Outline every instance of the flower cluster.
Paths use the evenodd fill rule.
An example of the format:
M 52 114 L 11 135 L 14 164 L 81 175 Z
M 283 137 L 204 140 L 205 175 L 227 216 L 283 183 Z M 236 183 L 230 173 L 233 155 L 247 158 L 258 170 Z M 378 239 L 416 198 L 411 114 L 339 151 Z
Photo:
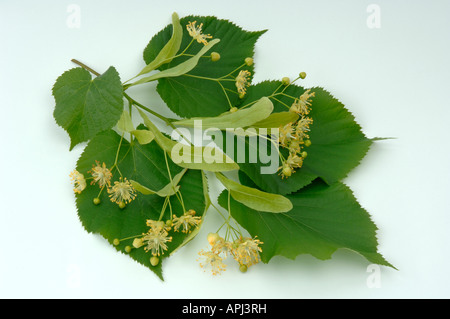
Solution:
M 200 216 L 195 216 L 196 212 L 191 209 L 183 214 L 181 217 L 174 216 L 172 220 L 165 221 L 147 220 L 146 225 L 150 228 L 147 232 L 142 234 L 142 236 L 135 238 L 132 244 L 134 248 L 139 248 L 143 246 L 146 252 L 151 252 L 153 257 L 158 257 L 164 254 L 168 249 L 167 243 L 172 242 L 172 236 L 168 236 L 170 231 L 179 232 L 181 227 L 181 232 L 186 233 L 190 233 L 194 227 L 198 227 L 202 220 Z M 153 258 L 150 262 L 155 266 L 159 261 L 159 259 Z
M 103 190 L 106 186 L 106 189 L 111 201 L 118 204 L 122 208 L 131 201 L 135 199 L 136 195 L 135 190 L 129 181 L 125 178 L 120 177 L 118 181 L 114 181 L 114 185 L 111 185 L 111 180 L 113 175 L 110 169 L 106 167 L 106 164 L 95 161 L 95 165 L 87 172 L 91 175 L 88 179 L 92 179 L 91 185 L 97 184 Z M 74 184 L 74 193 L 80 194 L 86 187 L 86 179 L 83 174 L 75 170 L 70 175 L 71 178 Z M 94 202 L 96 204 L 100 203 L 99 199 L 95 197 Z
M 297 99 L 295 99 L 289 110 L 296 113 L 300 116 L 297 121 L 289 123 L 279 128 L 279 135 L 278 139 L 279 145 L 289 150 L 289 156 L 283 160 L 282 166 L 279 167 L 281 178 L 287 178 L 295 172 L 295 169 L 302 167 L 304 158 L 306 158 L 307 154 L 304 150 L 304 146 L 309 147 L 311 144 L 308 133 L 310 130 L 310 126 L 313 122 L 313 118 L 309 117 L 311 102 L 310 98 L 316 95 L 308 89 Z
M 206 269 L 210 269 L 213 275 L 217 275 L 226 270 L 226 265 L 223 261 L 230 255 L 239 265 L 239 269 L 244 272 L 251 266 L 256 264 L 260 261 L 260 257 L 259 253 L 262 252 L 260 245 L 264 243 L 255 238 L 241 237 L 233 241 L 228 241 L 221 237 L 216 233 L 210 233 L 208 236 L 208 241 L 212 248 L 208 251 L 202 250 L 199 253 L 200 267 Z

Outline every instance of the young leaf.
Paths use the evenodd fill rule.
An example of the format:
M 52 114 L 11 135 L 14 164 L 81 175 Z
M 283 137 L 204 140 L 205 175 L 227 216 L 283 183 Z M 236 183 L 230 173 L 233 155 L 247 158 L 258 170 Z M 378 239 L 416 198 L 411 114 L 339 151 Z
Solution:
M 279 213 L 290 211 L 293 207 L 289 199 L 281 195 L 264 192 L 254 188 L 242 185 L 225 177 L 222 173 L 216 173 L 216 176 L 219 180 L 228 190 L 234 199 L 244 205 L 253 209 L 264 212 Z
M 114 67 L 110 67 L 106 72 L 92 80 L 91 75 L 88 71 L 82 68 L 75 68 L 65 72 L 57 80 L 53 87 L 53 94 L 56 103 L 54 113 L 54 117 L 57 123 L 67 131 L 71 139 L 70 149 L 72 150 L 74 146 L 82 142 L 87 141 L 100 132 L 111 128 L 117 123 L 122 113 L 123 107 L 123 90 L 119 75 Z
M 196 121 L 201 121 L 202 127 L 203 129 L 214 128 L 220 129 L 235 128 L 242 128 L 250 126 L 269 117 L 273 110 L 273 103 L 266 97 L 262 97 L 259 101 L 252 105 L 251 107 L 239 110 L 233 113 L 227 112 L 215 117 L 198 117 L 176 121 L 172 124 L 181 126 L 194 127 Z
M 369 262 L 387 266 L 393 267 L 377 250 L 376 227 L 369 215 L 358 203 L 349 188 L 340 182 L 329 185 L 319 180 L 315 182 L 296 193 L 287 196 L 293 204 L 293 209 L 287 213 L 271 214 L 252 210 L 231 198 L 231 213 L 238 223 L 248 231 L 253 236 L 257 236 L 263 243 L 261 257 L 262 261 L 268 263 L 273 256 L 280 255 L 292 259 L 301 254 L 310 254 L 319 259 L 329 259 L 338 248 L 346 248 L 354 251 L 365 257 Z M 219 197 L 219 203 L 223 208 L 228 208 L 228 197 L 225 190 Z
M 202 24 L 202 34 L 208 34 L 222 41 L 214 46 L 214 51 L 220 54 L 220 60 L 215 62 L 208 58 L 201 58 L 197 66 L 188 74 L 204 78 L 198 78 L 184 75 L 178 77 L 162 78 L 158 80 L 157 91 L 171 110 L 183 118 L 188 118 L 202 116 L 217 116 L 231 109 L 228 100 L 235 106 L 239 100 L 234 81 L 212 81 L 207 78 L 216 79 L 227 75 L 236 76 L 239 71 L 233 73 L 237 68 L 241 67 L 247 57 L 252 57 L 254 53 L 254 46 L 257 40 L 265 31 L 251 32 L 245 31 L 231 22 L 214 17 L 188 16 L 180 19 L 180 25 L 185 26 L 190 22 L 196 21 L 198 25 Z M 170 25 L 153 37 L 144 51 L 144 59 L 147 64 L 153 60 L 161 49 L 169 40 L 171 33 Z M 181 56 L 167 64 L 160 66 L 160 70 L 171 68 L 187 60 L 189 56 Z M 185 51 L 186 55 L 195 55 L 203 45 L 195 42 Z M 186 49 L 193 38 L 184 30 L 181 50 Z M 245 66 L 245 69 L 253 73 L 253 66 Z M 224 92 L 228 93 L 228 99 Z

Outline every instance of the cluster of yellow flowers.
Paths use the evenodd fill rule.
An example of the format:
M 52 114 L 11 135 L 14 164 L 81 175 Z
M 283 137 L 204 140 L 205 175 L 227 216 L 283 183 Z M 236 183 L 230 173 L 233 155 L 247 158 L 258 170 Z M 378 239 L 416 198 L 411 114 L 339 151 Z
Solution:
M 200 258 L 200 265 L 202 268 L 211 270 L 213 275 L 217 275 L 226 270 L 226 265 L 224 261 L 228 256 L 232 256 L 234 260 L 238 262 L 240 271 L 245 272 L 249 267 L 256 264 L 260 261 L 260 257 L 259 253 L 262 252 L 260 245 L 264 243 L 255 238 L 241 237 L 231 242 L 226 240 L 218 235 L 217 233 L 209 233 L 207 238 L 210 245 L 211 245 L 211 249 L 207 251 L 202 250 L 199 252 Z
M 92 168 L 88 173 L 91 175 L 90 180 L 92 178 L 91 185 L 97 184 L 102 189 L 106 187 L 108 193 L 111 201 L 118 204 L 122 208 L 136 198 L 136 193 L 130 182 L 125 178 L 120 177 L 118 181 L 114 181 L 114 185 L 111 185 L 111 180 L 113 175 L 111 171 L 104 162 L 100 166 L 100 162 L 96 161 Z M 86 180 L 83 174 L 75 170 L 70 175 L 71 178 L 74 184 L 74 193 L 80 194 L 86 187 Z M 100 203 L 99 198 L 95 198 L 93 203 L 98 204 Z
M 295 169 L 302 167 L 304 158 L 307 156 L 307 152 L 303 150 L 304 145 L 307 147 L 311 145 L 308 133 L 310 130 L 310 126 L 313 122 L 313 119 L 307 116 L 310 112 L 311 101 L 310 98 L 315 96 L 314 92 L 311 93 L 308 88 L 298 99 L 295 99 L 289 110 L 298 114 L 299 118 L 297 121 L 289 123 L 279 128 L 279 134 L 278 141 L 281 146 L 289 150 L 289 154 L 288 158 L 284 160 L 282 166 L 279 168 L 282 178 L 287 178 L 295 172 Z
M 140 237 L 134 239 L 132 244 L 134 248 L 139 248 L 143 246 L 146 252 L 151 252 L 152 256 L 150 259 L 151 264 L 154 266 L 159 263 L 159 256 L 163 255 L 168 248 L 167 243 L 172 241 L 172 236 L 169 236 L 169 231 L 173 230 L 176 232 L 180 231 L 184 233 L 190 233 L 192 229 L 199 226 L 202 221 L 201 216 L 195 216 L 196 212 L 194 210 L 190 209 L 178 218 L 175 214 L 172 219 L 165 221 L 147 220 L 146 224 L 150 229 Z

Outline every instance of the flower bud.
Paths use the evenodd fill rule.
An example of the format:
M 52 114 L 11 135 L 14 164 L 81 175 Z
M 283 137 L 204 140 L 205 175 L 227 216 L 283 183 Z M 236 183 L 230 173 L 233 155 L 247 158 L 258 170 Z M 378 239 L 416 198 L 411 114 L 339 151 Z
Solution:
M 236 112 L 238 109 L 237 107 L 232 107 L 229 112 L 232 113 Z
M 302 157 L 305 158 L 307 157 L 308 153 L 305 151 L 304 150 L 301 154 Z
M 289 85 L 290 83 L 290 78 L 288 77 L 283 77 L 282 80 L 282 84 L 285 85 Z
M 305 140 L 304 143 L 305 146 L 308 147 L 312 145 L 310 144 L 312 144 L 310 140 Z
M 217 233 L 210 233 L 207 235 L 207 239 L 210 245 L 213 246 L 220 237 Z
M 113 240 L 113 245 L 116 246 L 120 244 L 120 240 L 116 238 Z
M 142 238 L 135 238 L 133 241 L 132 246 L 135 248 L 141 248 L 139 247 L 143 246 L 143 242 Z
M 154 266 L 158 265 L 159 261 L 159 258 L 155 256 L 154 256 L 150 258 L 150 262 L 152 266 Z
M 95 205 L 99 205 L 101 201 L 99 198 L 94 198 L 93 201 L 94 206 Z
M 254 65 L 253 64 L 253 58 L 249 57 L 248 56 L 245 60 L 245 64 L 248 66 Z
M 248 267 L 246 265 L 242 264 L 239 266 L 239 270 L 243 273 L 247 272 Z
M 127 205 L 123 202 L 121 202 L 118 204 L 120 209 L 124 209 L 126 206 Z
M 288 165 L 284 165 L 283 169 L 282 170 L 283 175 L 287 177 L 291 176 L 292 174 L 292 170 Z
M 130 253 L 132 249 L 130 246 L 126 246 L 125 248 L 125 252 L 128 253 Z
M 218 59 L 219 61 L 221 57 L 219 53 L 215 52 L 212 52 L 211 55 L 211 60 L 214 62 L 218 61 Z
M 299 75 L 299 76 L 301 79 L 305 79 L 306 77 L 306 73 L 305 72 L 301 72 Z

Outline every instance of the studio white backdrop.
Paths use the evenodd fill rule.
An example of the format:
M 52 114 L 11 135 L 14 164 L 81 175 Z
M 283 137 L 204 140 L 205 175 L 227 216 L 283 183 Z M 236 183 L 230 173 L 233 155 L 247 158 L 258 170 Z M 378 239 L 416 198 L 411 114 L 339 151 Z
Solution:
M 450 112 L 448 95 L 450 67 L 450 1 L 367 1 L 363 0 L 275 1 L 137 1 L 23 1 L 1 0 L 0 5 L 0 86 L 1 108 L 0 259 L 0 297 L 7 298 L 450 298 L 449 254 L 450 234 L 450 160 L 448 123 Z M 206 233 L 220 224 L 220 218 L 211 210 L 198 237 L 164 263 L 164 283 L 149 270 L 116 251 L 100 236 L 86 233 L 78 219 L 69 175 L 85 145 L 79 145 L 69 153 L 69 138 L 65 131 L 56 125 L 52 116 L 54 105 L 51 89 L 57 77 L 74 65 L 69 61 L 74 57 L 102 72 L 113 64 L 123 79 L 132 78 L 143 66 L 142 51 L 152 36 L 169 23 L 173 11 L 181 15 L 211 15 L 230 20 L 248 31 L 269 29 L 256 44 L 254 82 L 287 76 L 294 78 L 301 70 L 309 74 L 302 84 L 307 87 L 322 86 L 343 102 L 354 115 L 368 137 L 392 137 L 396 138 L 375 143 L 363 161 L 345 180 L 378 227 L 379 250 L 398 270 L 371 265 L 361 257 L 349 251 L 339 250 L 326 262 L 302 254 L 294 261 L 275 256 L 269 264 L 258 264 L 242 275 L 235 266 L 215 278 L 203 272 L 196 261 L 198 251 L 206 246 Z M 132 91 L 141 101 L 148 101 L 165 115 L 173 115 L 149 86 Z M 219 185 L 212 185 L 216 195 L 221 189 Z

